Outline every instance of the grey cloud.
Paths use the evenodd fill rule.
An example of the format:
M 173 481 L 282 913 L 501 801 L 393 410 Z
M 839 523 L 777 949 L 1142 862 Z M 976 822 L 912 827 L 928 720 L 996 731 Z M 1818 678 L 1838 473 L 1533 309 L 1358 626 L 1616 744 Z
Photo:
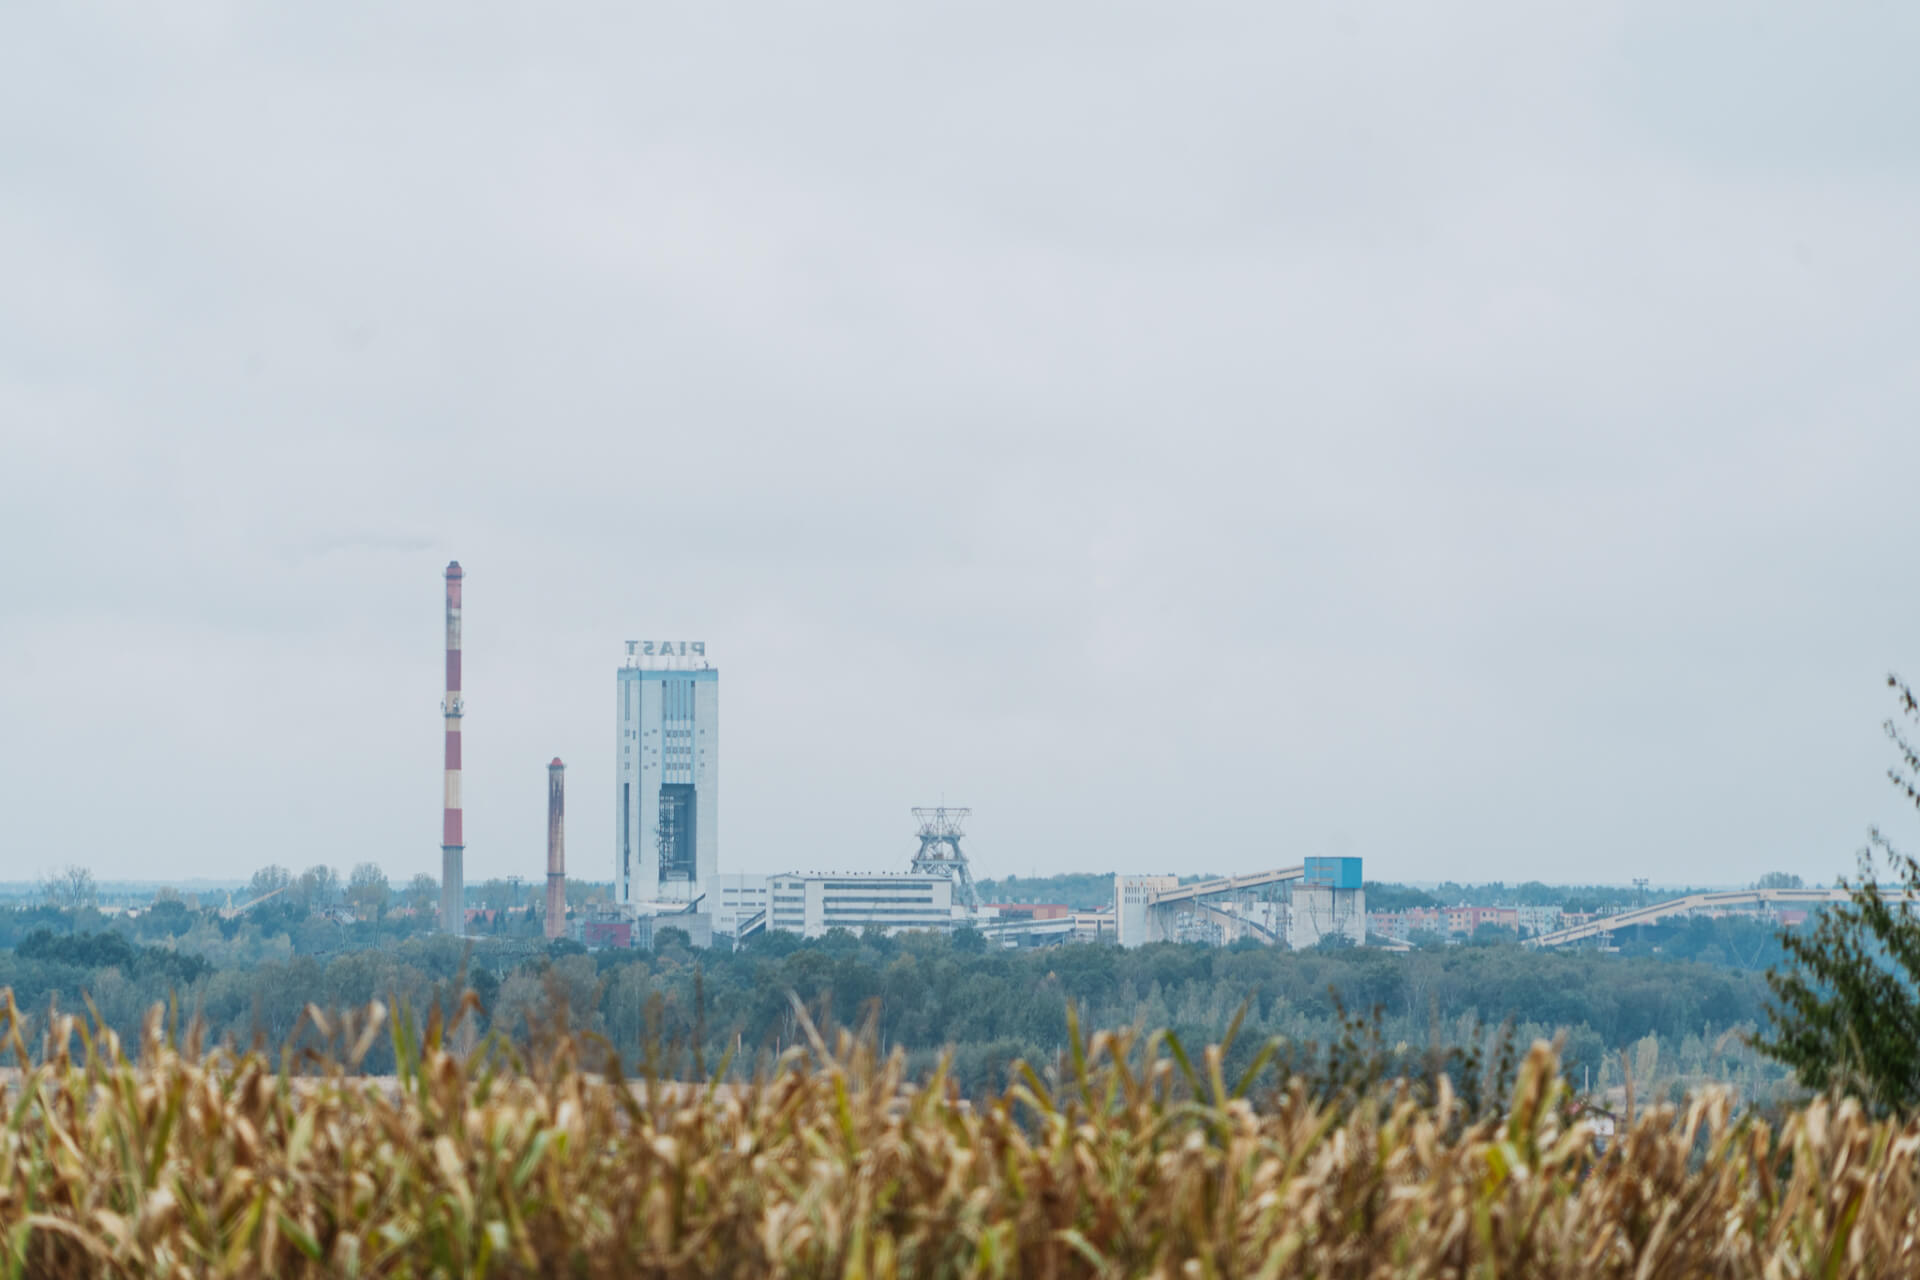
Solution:
M 0 586 L 0 849 L 25 866 L 84 861 L 103 873 L 243 874 L 264 860 L 433 868 L 437 826 L 438 568 L 455 555 L 468 567 L 471 874 L 523 872 L 539 858 L 544 760 L 570 761 L 577 863 L 610 858 L 611 672 L 630 634 L 704 634 L 725 672 L 724 860 L 735 868 L 891 865 L 908 851 L 907 807 L 939 794 L 976 807 L 983 869 L 1248 867 L 1340 846 L 1381 875 L 1739 880 L 1772 866 L 1830 875 L 1884 807 L 1877 680 L 1915 630 L 1895 558 L 1916 433 L 1915 93 L 1900 61 L 1906 18 L 1800 20 L 1703 5 L 1600 5 L 1570 15 L 1512 3 L 1415 12 L 1348 5 L 731 8 L 695 5 L 276 10 L 212 4 L 19 11 L 0 38 Z

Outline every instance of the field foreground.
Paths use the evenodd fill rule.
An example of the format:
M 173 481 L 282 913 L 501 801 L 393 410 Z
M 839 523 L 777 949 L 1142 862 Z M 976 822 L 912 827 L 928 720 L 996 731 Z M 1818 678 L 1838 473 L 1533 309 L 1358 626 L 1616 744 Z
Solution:
M 9 1276 L 1122 1276 L 1877 1276 L 1920 1272 L 1920 1128 L 1866 1118 L 1854 1104 L 1813 1103 L 1778 1127 L 1733 1116 L 1723 1095 L 1642 1114 L 1605 1155 L 1571 1113 L 1551 1048 L 1534 1046 L 1501 1117 L 1469 1123 L 1444 1081 L 1432 1098 L 1407 1085 L 1327 1102 L 1259 1060 L 1238 1082 L 1227 1079 L 1218 1048 L 1192 1060 L 1171 1038 L 1097 1034 L 1078 1045 L 1053 1082 L 1025 1069 L 999 1097 L 971 1106 L 939 1077 L 915 1084 L 849 1036 L 791 1056 L 758 1084 L 643 1089 L 575 1069 L 568 1042 L 524 1069 L 496 1052 L 453 1053 L 438 1032 L 393 1031 L 399 1075 L 377 1083 L 319 1066 L 295 1076 L 264 1056 L 174 1050 L 155 1023 L 135 1064 L 111 1036 L 57 1025 L 49 1044 L 80 1043 L 8 1081 L 0 1205 L 0 1264 Z M 382 1031 L 376 1018 L 343 1027 L 317 1020 L 346 1060 Z M 27 1059 L 19 1016 L 0 992 L 0 1028 L 16 1063 Z

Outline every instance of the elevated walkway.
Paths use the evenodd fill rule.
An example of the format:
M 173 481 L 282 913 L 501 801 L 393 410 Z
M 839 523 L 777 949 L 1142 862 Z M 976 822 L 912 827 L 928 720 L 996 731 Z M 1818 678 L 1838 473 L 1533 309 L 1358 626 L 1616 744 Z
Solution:
M 1219 945 L 1245 939 L 1302 950 L 1338 933 L 1357 944 L 1364 939 L 1364 883 L 1360 858 L 1344 856 L 1307 857 L 1300 863 L 1180 884 L 1173 875 L 1123 876 L 1116 881 L 1116 937 L 1123 947 L 1164 941 L 1211 941 Z
M 1153 894 L 1148 901 L 1149 907 L 1161 907 L 1241 892 L 1304 878 L 1306 867 L 1302 864 L 1293 866 L 1196 882 Z
M 1556 947 L 1599 938 L 1619 931 L 1662 922 L 1678 917 L 1740 913 L 1761 906 L 1794 906 L 1815 907 L 1848 900 L 1850 893 L 1845 889 L 1760 889 L 1705 892 L 1690 894 L 1542 934 L 1524 941 L 1530 947 Z M 1905 897 L 1899 892 L 1886 895 L 1890 898 Z

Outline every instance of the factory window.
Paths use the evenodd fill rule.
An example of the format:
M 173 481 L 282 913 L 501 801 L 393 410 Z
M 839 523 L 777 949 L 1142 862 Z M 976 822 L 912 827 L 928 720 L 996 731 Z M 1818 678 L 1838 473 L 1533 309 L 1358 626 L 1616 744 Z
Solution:
M 869 908 L 855 909 L 837 909 L 829 903 L 823 911 L 826 917 L 876 920 L 902 918 L 951 918 L 951 912 L 941 908 L 898 908 L 883 910 Z

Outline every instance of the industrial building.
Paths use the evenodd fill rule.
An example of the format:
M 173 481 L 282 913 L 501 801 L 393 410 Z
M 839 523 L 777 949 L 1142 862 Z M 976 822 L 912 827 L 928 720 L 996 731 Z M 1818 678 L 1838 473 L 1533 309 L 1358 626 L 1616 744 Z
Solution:
M 1286 919 L 1288 945 L 1296 950 L 1305 949 L 1337 936 L 1355 945 L 1364 944 L 1366 915 L 1361 858 L 1355 857 L 1306 858 L 1302 878 L 1289 884 Z
M 1147 920 L 1149 905 L 1158 894 L 1176 889 L 1180 878 L 1170 875 L 1148 875 L 1144 876 L 1115 876 L 1115 909 L 1117 937 L 1122 946 L 1138 946 L 1149 940 Z
M 912 929 L 948 930 L 975 921 L 977 911 L 955 900 L 956 881 L 940 875 L 817 873 L 790 873 L 767 878 L 770 903 L 768 927 L 816 939 L 835 927 L 858 932 L 873 926 L 891 933 Z
M 617 673 L 617 701 L 615 899 L 619 907 L 645 916 L 663 906 L 682 908 L 703 898 L 718 869 L 718 672 L 707 660 L 704 641 L 628 641 L 626 663 Z
M 1114 910 L 1118 943 L 1130 947 L 1161 941 L 1193 941 L 1220 945 L 1246 938 L 1302 950 L 1337 936 L 1359 945 L 1365 942 L 1366 918 L 1361 859 L 1349 857 L 1308 858 L 1298 866 L 1182 884 L 1173 876 L 1116 876 Z
M 980 905 L 962 845 L 967 808 L 914 808 L 920 845 L 905 873 L 792 872 L 770 876 L 725 875 L 709 878 L 707 907 L 717 934 L 742 939 L 766 930 L 780 930 L 815 939 L 838 927 L 857 932 L 876 927 L 892 933 L 908 930 L 947 930 L 992 919 L 997 913 Z
M 707 884 L 707 901 L 703 904 L 711 915 L 713 931 L 717 934 L 738 937 L 745 925 L 757 916 L 764 915 L 769 905 L 769 877 L 727 873 L 714 875 Z
M 1244 939 L 1303 949 L 1337 936 L 1364 944 L 1366 916 L 1359 858 L 1310 858 L 1298 866 L 1183 885 L 1173 876 L 1116 876 L 1114 909 L 1097 913 L 1020 911 L 1016 920 L 981 902 L 962 846 L 966 808 L 915 808 L 919 843 L 904 873 L 789 872 L 768 876 L 720 874 L 718 830 L 718 674 L 700 641 L 628 641 L 625 664 L 617 671 L 614 903 L 580 922 L 582 936 L 636 943 L 669 918 L 702 943 L 709 936 L 741 940 L 772 929 L 815 939 L 837 928 L 895 932 L 976 927 L 1006 946 L 1039 945 L 1071 938 L 1111 939 L 1129 947 L 1160 940 L 1223 943 Z M 561 857 L 556 817 L 550 840 L 550 878 Z M 551 790 L 557 807 L 561 782 L 556 760 Z M 457 643 L 456 620 L 450 626 L 450 651 Z
M 768 930 L 789 932 L 808 938 L 817 938 L 837 927 L 859 932 L 873 926 L 891 933 L 912 929 L 948 930 L 992 916 L 956 900 L 956 881 L 940 875 L 887 873 L 795 872 L 770 876 L 718 875 L 709 891 L 718 901 L 711 906 L 714 934 L 743 939 Z
M 718 676 L 702 641 L 629 641 L 616 681 L 614 900 L 568 919 L 564 843 L 564 763 L 550 762 L 545 933 L 550 940 L 576 935 L 591 945 L 643 945 L 656 928 L 679 927 L 700 946 L 716 936 L 738 940 L 768 929 L 817 938 L 834 929 L 939 930 L 973 926 L 1005 946 L 1034 946 L 1072 939 L 1116 941 L 1125 947 L 1166 940 L 1221 944 L 1246 939 L 1304 949 L 1338 936 L 1364 944 L 1367 930 L 1360 858 L 1309 858 L 1299 866 L 1186 884 L 1172 875 L 1116 876 L 1113 908 L 1084 913 L 1062 905 L 1011 904 L 1006 912 L 981 902 L 962 844 L 967 808 L 916 808 L 919 844 L 905 873 L 789 872 L 771 876 L 719 875 L 718 783 L 719 769 Z M 464 931 L 464 830 L 461 788 L 464 699 L 462 679 L 462 567 L 456 561 L 445 566 L 446 676 L 442 712 L 444 726 L 441 927 L 452 934 Z

